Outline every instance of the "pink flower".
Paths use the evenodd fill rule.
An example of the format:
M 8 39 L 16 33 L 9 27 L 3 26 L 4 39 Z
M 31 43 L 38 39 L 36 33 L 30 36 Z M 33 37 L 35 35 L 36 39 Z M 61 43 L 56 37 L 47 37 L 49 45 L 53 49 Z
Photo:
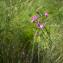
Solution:
M 44 27 L 44 25 L 42 23 L 40 26 L 40 29 L 43 29 Z
M 32 16 L 32 22 L 36 21 L 38 18 L 38 16 L 34 15 L 36 16 Z
M 45 12 L 45 17 L 48 17 L 48 12 Z
M 37 26 L 39 29 L 43 29 L 44 27 L 44 25 L 39 23 L 38 21 Z

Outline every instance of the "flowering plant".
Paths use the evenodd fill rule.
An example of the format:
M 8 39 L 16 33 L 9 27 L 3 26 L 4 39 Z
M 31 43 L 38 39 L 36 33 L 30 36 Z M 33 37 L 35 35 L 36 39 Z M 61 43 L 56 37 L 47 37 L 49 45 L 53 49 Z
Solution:
M 46 23 L 45 18 L 47 21 L 48 16 L 49 16 L 48 12 L 44 12 L 43 14 L 38 12 L 37 13 L 37 14 L 33 16 L 32 17 L 32 21 L 31 21 L 33 25 L 34 23 L 34 28 L 33 28 L 35 32 L 34 34 L 34 38 L 32 52 L 32 57 L 36 55 L 37 55 L 38 61 L 37 62 L 39 63 L 39 58 L 40 52 L 43 48 L 43 50 L 50 48 L 51 44 L 51 42 L 50 33 L 48 28 L 49 28 Z M 33 56 L 33 54 L 34 54 L 34 55 Z
M 47 23 L 43 21 L 44 20 L 48 18 L 48 12 L 45 12 L 42 14 L 38 12 L 36 15 L 32 16 L 32 21 L 30 21 L 34 24 L 36 31 L 35 29 L 34 38 L 34 43 L 38 43 L 39 45 L 40 46 L 44 48 L 48 48 L 50 46 L 48 46 L 50 38 L 49 34 L 49 30 L 47 28 L 49 27 L 45 24 Z M 40 20 L 43 18 L 44 16 L 44 19 L 42 20 Z M 45 42 L 42 43 L 43 40 L 45 41 Z M 42 37 L 43 39 L 42 41 Z M 41 46 L 41 44 L 42 44 L 42 45 Z
M 42 22 L 41 24 L 39 20 L 38 20 L 40 16 L 35 15 L 33 16 L 32 17 L 32 22 L 35 23 L 36 23 L 37 27 L 37 28 L 42 29 L 44 28 L 44 24 Z M 46 17 L 48 17 L 48 13 L 46 11 L 44 15 Z

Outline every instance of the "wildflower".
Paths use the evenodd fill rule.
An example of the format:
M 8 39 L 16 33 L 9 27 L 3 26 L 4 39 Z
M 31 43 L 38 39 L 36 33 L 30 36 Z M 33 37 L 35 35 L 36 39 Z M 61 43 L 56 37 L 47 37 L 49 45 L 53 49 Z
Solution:
M 40 27 L 40 23 L 38 21 L 37 25 L 38 29 Z
M 48 12 L 45 12 L 45 17 L 48 17 Z
M 38 18 L 38 16 L 34 15 L 36 16 L 32 16 L 32 22 L 36 21 Z
M 44 27 L 44 25 L 42 23 L 40 26 L 40 29 L 43 29 Z
M 44 27 L 44 25 L 39 23 L 38 21 L 37 26 L 39 29 L 43 29 Z

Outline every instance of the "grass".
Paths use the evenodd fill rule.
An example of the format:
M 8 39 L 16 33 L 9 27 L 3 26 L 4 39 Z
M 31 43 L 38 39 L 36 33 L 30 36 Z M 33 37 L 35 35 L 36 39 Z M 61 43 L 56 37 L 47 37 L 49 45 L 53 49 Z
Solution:
M 32 60 L 32 55 L 31 57 L 32 52 L 32 48 L 33 38 L 35 30 L 33 30 L 33 26 L 31 22 L 31 17 L 36 14 L 36 10 L 39 8 L 40 8 L 39 11 L 41 13 L 46 12 L 44 11 L 48 11 L 49 15 L 47 19 L 47 21 L 45 20 L 47 22 L 47 26 L 49 27 L 50 25 L 50 35 L 52 42 L 51 48 L 49 49 L 45 49 L 44 51 L 41 47 L 40 56 L 40 63 L 63 63 L 63 1 L 61 0 L 0 0 L 0 63 L 29 63 L 33 62 L 34 60 L 33 61 Z M 46 44 L 46 38 L 45 40 L 41 39 L 42 44 Z M 36 63 L 37 63 L 37 58 L 33 58 L 36 59 L 35 62 Z M 36 52 L 35 56 L 37 54 Z M 46 48 L 46 45 L 45 46 Z

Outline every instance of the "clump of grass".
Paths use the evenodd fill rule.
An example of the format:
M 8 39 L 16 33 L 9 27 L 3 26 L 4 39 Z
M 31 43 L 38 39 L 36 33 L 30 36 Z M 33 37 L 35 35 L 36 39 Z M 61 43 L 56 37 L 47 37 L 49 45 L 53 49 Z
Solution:
M 37 11 L 38 8 L 40 8 L 42 9 L 39 9 L 39 13 L 41 17 L 44 11 L 45 13 L 45 10 L 47 10 L 49 14 L 49 16 L 46 20 L 43 20 L 43 22 L 48 22 L 45 24 L 47 24 L 45 29 L 39 33 L 43 33 L 39 35 L 41 36 L 37 38 L 39 39 L 37 40 L 38 42 L 40 38 L 41 43 L 39 56 L 40 56 L 39 61 L 41 63 L 63 63 L 63 49 L 62 51 L 63 47 L 63 1 L 61 0 L 54 0 L 56 1 L 52 0 L 30 0 L 32 1 L 28 0 L 0 0 L 0 63 L 31 63 L 32 59 L 32 58 L 31 53 L 32 55 L 32 48 L 33 38 L 36 28 L 35 30 L 33 29 L 34 27 L 33 25 L 35 24 L 31 24 L 31 19 L 30 21 L 31 16 L 35 15 Z M 52 45 L 51 42 L 49 44 L 50 39 L 52 40 Z M 42 17 L 38 20 L 42 21 L 42 19 Z M 35 63 L 37 63 L 37 58 L 36 61 Z M 35 51 L 36 53 L 37 55 L 37 51 Z M 33 59 L 34 61 L 35 59 L 35 58 Z M 48 38 L 49 36 L 50 38 Z M 44 16 L 43 18 L 44 19 Z

